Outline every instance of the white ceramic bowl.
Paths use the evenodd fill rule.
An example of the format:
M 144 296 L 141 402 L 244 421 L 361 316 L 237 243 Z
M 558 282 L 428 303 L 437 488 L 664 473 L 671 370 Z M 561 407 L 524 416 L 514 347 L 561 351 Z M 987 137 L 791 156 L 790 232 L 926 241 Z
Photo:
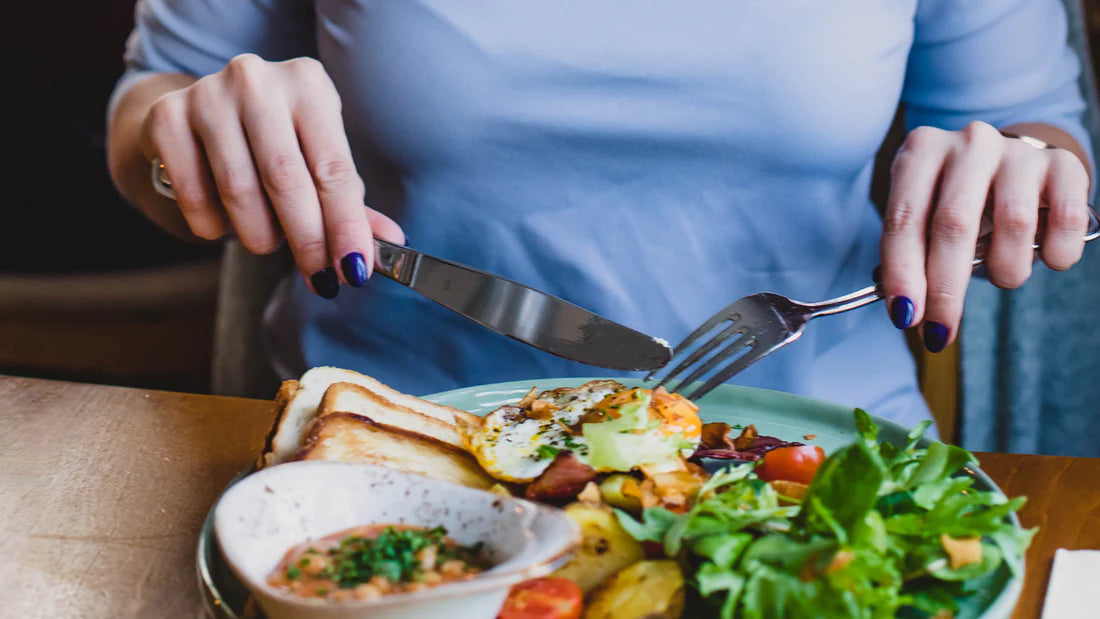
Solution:
M 547 574 L 567 561 L 578 543 L 579 533 L 575 523 L 560 510 L 519 499 L 509 498 L 375 465 L 320 461 L 286 463 L 251 474 L 227 490 L 214 510 L 215 537 L 231 569 L 249 589 L 270 619 L 424 618 L 490 619 L 496 616 L 512 584 Z M 265 581 L 291 546 L 359 525 L 394 523 L 446 528 L 448 537 L 465 546 L 484 541 L 486 555 L 494 566 L 471 580 L 437 586 L 416 592 L 393 594 L 372 600 L 338 602 L 304 598 L 268 585 Z

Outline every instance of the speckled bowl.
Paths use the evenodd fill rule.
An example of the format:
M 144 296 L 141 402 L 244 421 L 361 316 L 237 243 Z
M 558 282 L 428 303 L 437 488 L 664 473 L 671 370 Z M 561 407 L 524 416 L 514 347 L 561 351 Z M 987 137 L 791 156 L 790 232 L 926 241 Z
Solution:
M 227 490 L 214 510 L 214 526 L 217 543 L 236 576 L 246 585 L 270 619 L 439 618 L 437 617 L 495 618 L 512 584 L 550 573 L 569 559 L 578 542 L 579 532 L 573 521 L 560 510 L 374 465 L 319 461 L 282 464 L 250 475 Z M 484 541 L 486 554 L 494 567 L 472 579 L 409 593 L 393 594 L 375 600 L 338 602 L 302 598 L 268 585 L 266 579 L 291 546 L 359 525 L 394 523 L 446 528 L 449 537 L 466 546 Z

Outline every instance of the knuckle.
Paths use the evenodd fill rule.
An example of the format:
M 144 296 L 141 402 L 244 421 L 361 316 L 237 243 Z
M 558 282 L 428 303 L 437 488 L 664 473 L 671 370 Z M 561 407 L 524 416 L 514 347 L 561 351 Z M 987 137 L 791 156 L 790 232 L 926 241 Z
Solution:
M 971 235 L 974 224 L 967 215 L 968 208 L 966 203 L 963 199 L 956 197 L 949 197 L 942 200 L 934 216 L 932 227 L 934 234 L 948 241 L 960 241 Z
M 929 126 L 921 126 L 915 128 L 908 133 L 902 147 L 903 150 L 917 150 L 941 144 L 945 132 L 941 129 Z
M 899 200 L 891 205 L 887 210 L 883 224 L 884 234 L 891 235 L 897 235 L 902 234 L 912 229 L 918 225 L 918 210 L 910 200 Z
M 998 230 L 1014 237 L 1026 235 L 1031 232 L 1035 225 L 1037 204 L 1034 200 L 1028 200 L 1018 196 L 1012 196 L 1001 200 L 995 213 L 995 225 Z
M 260 189 L 254 175 L 250 169 L 246 169 L 242 166 L 232 165 L 219 170 L 218 175 L 219 192 L 222 196 L 227 208 L 240 208 L 260 195 Z
M 986 143 L 995 137 L 998 138 L 1002 137 L 998 131 L 989 124 L 981 121 L 972 121 L 965 126 L 961 131 L 962 136 L 970 143 Z
M 1057 229 L 1076 232 L 1084 230 L 1089 222 L 1084 199 L 1073 195 L 1060 196 L 1051 202 L 1047 222 L 1049 226 Z
M 227 64 L 225 68 L 226 74 L 233 78 L 252 74 L 261 68 L 266 63 L 258 55 L 251 53 L 243 53 L 232 58 Z
M 262 165 L 265 183 L 271 192 L 278 194 L 287 194 L 295 192 L 301 189 L 306 185 L 308 177 L 303 173 L 303 165 L 298 155 L 290 153 L 278 153 L 265 160 Z
M 336 192 L 350 189 L 363 190 L 363 184 L 352 162 L 341 158 L 337 158 L 323 161 L 316 165 L 313 170 L 314 180 L 319 190 L 323 192 Z

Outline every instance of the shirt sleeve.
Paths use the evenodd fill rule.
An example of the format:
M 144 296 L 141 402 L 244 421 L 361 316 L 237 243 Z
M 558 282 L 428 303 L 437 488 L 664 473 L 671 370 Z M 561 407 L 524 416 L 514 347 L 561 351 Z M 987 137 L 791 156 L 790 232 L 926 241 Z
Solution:
M 172 72 L 201 76 L 219 71 L 234 57 L 243 53 L 254 53 L 267 60 L 277 61 L 296 57 L 316 55 L 315 19 L 312 2 L 304 0 L 138 0 L 135 11 L 135 26 L 127 41 L 124 57 L 126 71 L 117 84 L 111 98 L 110 110 L 129 88 L 151 74 Z
M 1078 56 L 1068 42 L 1068 17 L 1061 0 L 920 0 L 915 19 L 915 31 L 902 94 L 907 128 L 928 125 L 956 131 L 975 119 L 1000 127 L 1022 122 L 1049 123 L 1071 134 L 1092 157 L 1091 142 L 1083 121 L 1086 106 L 1078 83 L 1081 67 Z

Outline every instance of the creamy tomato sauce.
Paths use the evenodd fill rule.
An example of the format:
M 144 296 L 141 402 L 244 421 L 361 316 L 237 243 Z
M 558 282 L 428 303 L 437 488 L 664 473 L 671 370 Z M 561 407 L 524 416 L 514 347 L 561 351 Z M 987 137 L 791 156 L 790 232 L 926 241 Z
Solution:
M 380 524 L 355 527 L 297 545 L 289 549 L 277 567 L 267 578 L 270 585 L 288 590 L 300 596 L 342 600 L 366 600 L 393 593 L 413 591 L 449 582 L 468 580 L 488 567 L 478 548 L 461 546 L 446 537 L 446 532 L 441 526 L 431 529 L 413 526 Z

